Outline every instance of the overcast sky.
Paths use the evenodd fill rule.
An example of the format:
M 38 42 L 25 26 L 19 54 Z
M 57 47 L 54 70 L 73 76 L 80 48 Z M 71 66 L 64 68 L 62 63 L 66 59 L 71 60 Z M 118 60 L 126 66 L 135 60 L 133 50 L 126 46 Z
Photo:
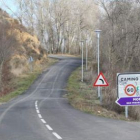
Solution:
M 0 0 L 0 7 L 5 10 L 11 15 L 13 16 L 13 15 L 12 11 L 14 11 L 15 13 L 16 9 L 16 6 L 14 0 Z M 12 10 L 11 12 L 10 9 L 9 11 L 7 7 L 6 9 L 6 6 L 4 5 L 6 5 L 12 9 Z

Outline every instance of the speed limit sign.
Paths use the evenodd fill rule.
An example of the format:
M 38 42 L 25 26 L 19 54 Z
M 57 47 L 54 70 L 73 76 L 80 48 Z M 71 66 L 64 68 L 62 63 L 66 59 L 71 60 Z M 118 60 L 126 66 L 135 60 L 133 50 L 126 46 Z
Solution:
M 140 73 L 119 73 L 121 74 L 117 74 L 117 91 L 118 95 L 117 98 L 116 103 L 121 106 L 140 106 Z
M 136 92 L 136 87 L 134 85 L 130 84 L 125 87 L 125 92 L 127 96 L 134 96 Z

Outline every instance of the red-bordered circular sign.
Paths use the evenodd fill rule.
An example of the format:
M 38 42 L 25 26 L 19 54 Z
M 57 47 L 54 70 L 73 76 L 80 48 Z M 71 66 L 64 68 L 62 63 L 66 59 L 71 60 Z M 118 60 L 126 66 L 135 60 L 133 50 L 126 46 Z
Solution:
M 131 96 L 135 95 L 136 91 L 136 87 L 134 85 L 130 84 L 126 86 L 125 89 L 125 94 L 129 96 Z

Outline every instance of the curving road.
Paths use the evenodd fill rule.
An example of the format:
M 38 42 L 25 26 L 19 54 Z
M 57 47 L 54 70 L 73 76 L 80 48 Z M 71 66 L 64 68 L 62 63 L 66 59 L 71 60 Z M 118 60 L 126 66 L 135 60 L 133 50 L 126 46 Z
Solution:
M 60 139 L 69 140 L 140 140 L 140 123 L 134 122 L 130 122 L 120 121 L 99 117 L 84 113 L 73 108 L 68 103 L 67 99 L 63 98 L 63 95 L 67 93 L 65 89 L 68 77 L 70 76 L 71 72 L 81 65 L 80 59 L 72 58 L 67 58 L 63 57 L 63 59 L 51 67 L 42 74 L 25 93 L 19 96 L 15 99 L 7 103 L 0 106 L 0 140 L 56 140 Z

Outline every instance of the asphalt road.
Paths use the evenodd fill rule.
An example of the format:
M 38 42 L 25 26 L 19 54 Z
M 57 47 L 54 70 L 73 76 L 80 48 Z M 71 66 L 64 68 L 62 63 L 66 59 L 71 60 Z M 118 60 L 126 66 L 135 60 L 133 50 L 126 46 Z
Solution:
M 0 106 L 0 140 L 56 140 L 60 139 L 69 140 L 140 140 L 140 123 L 134 122 L 130 122 L 120 121 L 99 117 L 84 113 L 75 109 L 69 105 L 68 101 L 62 96 L 67 93 L 65 89 L 67 82 L 67 80 L 73 70 L 80 66 L 81 62 L 80 59 L 70 58 L 68 59 L 63 57 L 63 59 L 45 71 L 43 73 L 24 94 L 7 103 Z

